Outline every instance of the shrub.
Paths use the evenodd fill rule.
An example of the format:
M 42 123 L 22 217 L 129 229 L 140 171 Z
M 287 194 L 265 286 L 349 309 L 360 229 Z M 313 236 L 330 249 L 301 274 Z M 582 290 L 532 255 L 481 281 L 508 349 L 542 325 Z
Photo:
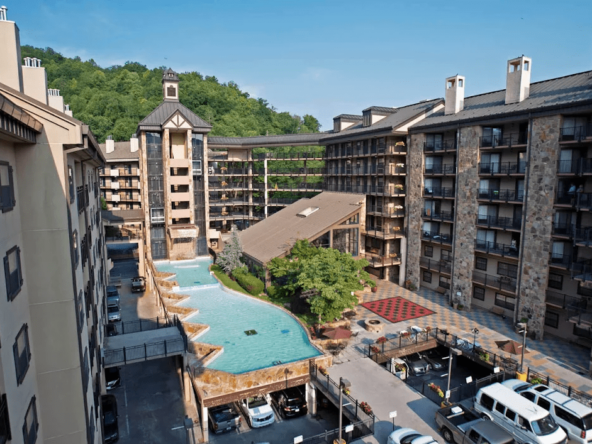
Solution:
M 269 286 L 268 286 L 266 291 L 267 293 L 270 298 L 274 298 L 278 296 L 278 290 L 276 286 L 271 285 Z
M 375 341 L 379 344 L 383 344 L 387 342 L 388 341 L 386 337 L 382 336 L 380 337 Z
M 251 274 L 244 272 L 240 272 L 235 275 L 233 274 L 240 286 L 252 295 L 256 296 L 263 292 L 264 288 L 264 283 L 259 279 Z

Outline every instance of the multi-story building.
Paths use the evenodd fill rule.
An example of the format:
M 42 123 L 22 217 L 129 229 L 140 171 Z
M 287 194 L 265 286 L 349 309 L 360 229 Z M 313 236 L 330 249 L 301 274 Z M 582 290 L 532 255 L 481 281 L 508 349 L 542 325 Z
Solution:
M 591 165 L 592 151 L 592 71 L 534 83 L 530 82 L 532 61 L 523 56 L 507 62 L 507 89 L 464 98 L 465 77 L 457 76 L 446 79 L 445 107 L 410 128 L 408 202 L 409 224 L 407 260 L 407 276 L 414 284 L 441 291 L 464 307 L 478 306 L 504 314 L 518 321 L 526 318 L 529 330 L 541 339 L 545 331 L 571 339 L 591 338 L 589 310 L 592 306 L 591 242 L 592 220 L 588 216 L 592 199 Z
M 0 254 L 3 258 L 0 279 L 0 442 L 21 443 L 102 443 L 100 396 L 104 389 L 100 352 L 103 336 L 105 271 L 106 267 L 100 213 L 98 168 L 105 162 L 98 145 L 88 127 L 64 112 L 63 100 L 54 89 L 48 95 L 45 71 L 39 60 L 29 59 L 21 66 L 19 31 L 15 23 L 7 20 L 5 7 L 0 9 L 0 156 Z
M 100 181 L 100 188 L 101 196 L 104 201 L 106 210 L 116 211 L 119 210 L 136 210 L 141 209 L 140 169 L 139 152 L 139 142 L 135 135 L 129 141 L 119 142 L 115 142 L 110 135 L 105 144 L 101 144 L 101 149 L 106 159 L 106 166 L 101 170 Z

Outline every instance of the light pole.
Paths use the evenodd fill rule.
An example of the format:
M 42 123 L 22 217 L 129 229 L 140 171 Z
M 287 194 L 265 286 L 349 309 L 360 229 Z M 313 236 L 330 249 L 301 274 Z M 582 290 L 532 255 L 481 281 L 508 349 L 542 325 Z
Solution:
M 458 356 L 462 355 L 462 351 L 452 347 L 450 347 L 449 350 L 449 358 L 448 356 L 449 364 L 448 373 L 447 375 L 448 377 L 446 395 L 446 401 L 448 404 L 449 400 L 449 396 L 451 380 L 451 374 L 452 364 L 453 354 L 457 356 Z
M 346 379 L 340 377 L 339 388 L 340 389 L 339 396 L 339 439 L 338 443 L 340 444 L 344 444 L 342 438 L 342 417 L 343 395 L 343 390 L 347 388 L 351 387 L 351 383 Z
M 523 329 L 518 332 L 523 334 L 523 338 L 521 354 L 520 373 L 523 373 L 523 365 L 525 350 L 526 337 L 527 329 L 527 324 L 525 323 L 519 323 L 518 325 L 520 329 Z
M 474 335 L 473 348 L 473 352 L 475 351 L 476 343 L 476 337 L 479 333 L 479 330 L 477 328 L 473 328 L 472 331 Z

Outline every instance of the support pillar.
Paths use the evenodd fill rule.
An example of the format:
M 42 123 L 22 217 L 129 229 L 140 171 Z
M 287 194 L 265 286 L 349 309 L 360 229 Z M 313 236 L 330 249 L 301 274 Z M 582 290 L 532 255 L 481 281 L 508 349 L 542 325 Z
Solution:
M 191 389 L 192 391 L 191 377 L 188 371 L 187 370 L 187 357 L 185 353 L 182 358 L 182 363 L 183 367 L 182 370 L 183 377 L 184 391 L 185 401 L 191 401 Z
M 264 212 L 265 220 L 268 216 L 268 186 L 267 188 L 268 182 L 268 162 L 266 157 L 264 160 Z
M 202 433 L 204 442 L 209 442 L 208 420 L 208 408 L 202 405 L 201 408 L 201 419 Z
M 317 413 L 316 390 L 312 383 L 307 383 L 305 386 L 306 393 L 305 398 L 309 407 L 308 409 L 309 411 L 312 415 L 316 415 Z

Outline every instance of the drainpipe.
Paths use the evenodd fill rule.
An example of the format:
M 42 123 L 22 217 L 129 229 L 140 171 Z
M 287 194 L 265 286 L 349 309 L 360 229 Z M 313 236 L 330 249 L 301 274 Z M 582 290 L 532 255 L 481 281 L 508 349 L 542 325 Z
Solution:
M 458 208 L 457 204 L 458 198 L 458 174 L 459 170 L 458 165 L 459 159 L 460 137 L 461 133 L 460 129 L 460 125 L 458 125 L 456 133 L 456 165 L 455 184 L 455 193 L 454 206 L 455 204 L 454 213 L 454 228 L 452 234 L 453 237 L 452 242 L 452 251 L 451 274 L 451 281 L 448 304 L 451 305 L 453 300 L 453 293 L 457 294 L 454 285 L 454 280 L 455 248 L 456 231 L 457 223 L 457 212 Z

